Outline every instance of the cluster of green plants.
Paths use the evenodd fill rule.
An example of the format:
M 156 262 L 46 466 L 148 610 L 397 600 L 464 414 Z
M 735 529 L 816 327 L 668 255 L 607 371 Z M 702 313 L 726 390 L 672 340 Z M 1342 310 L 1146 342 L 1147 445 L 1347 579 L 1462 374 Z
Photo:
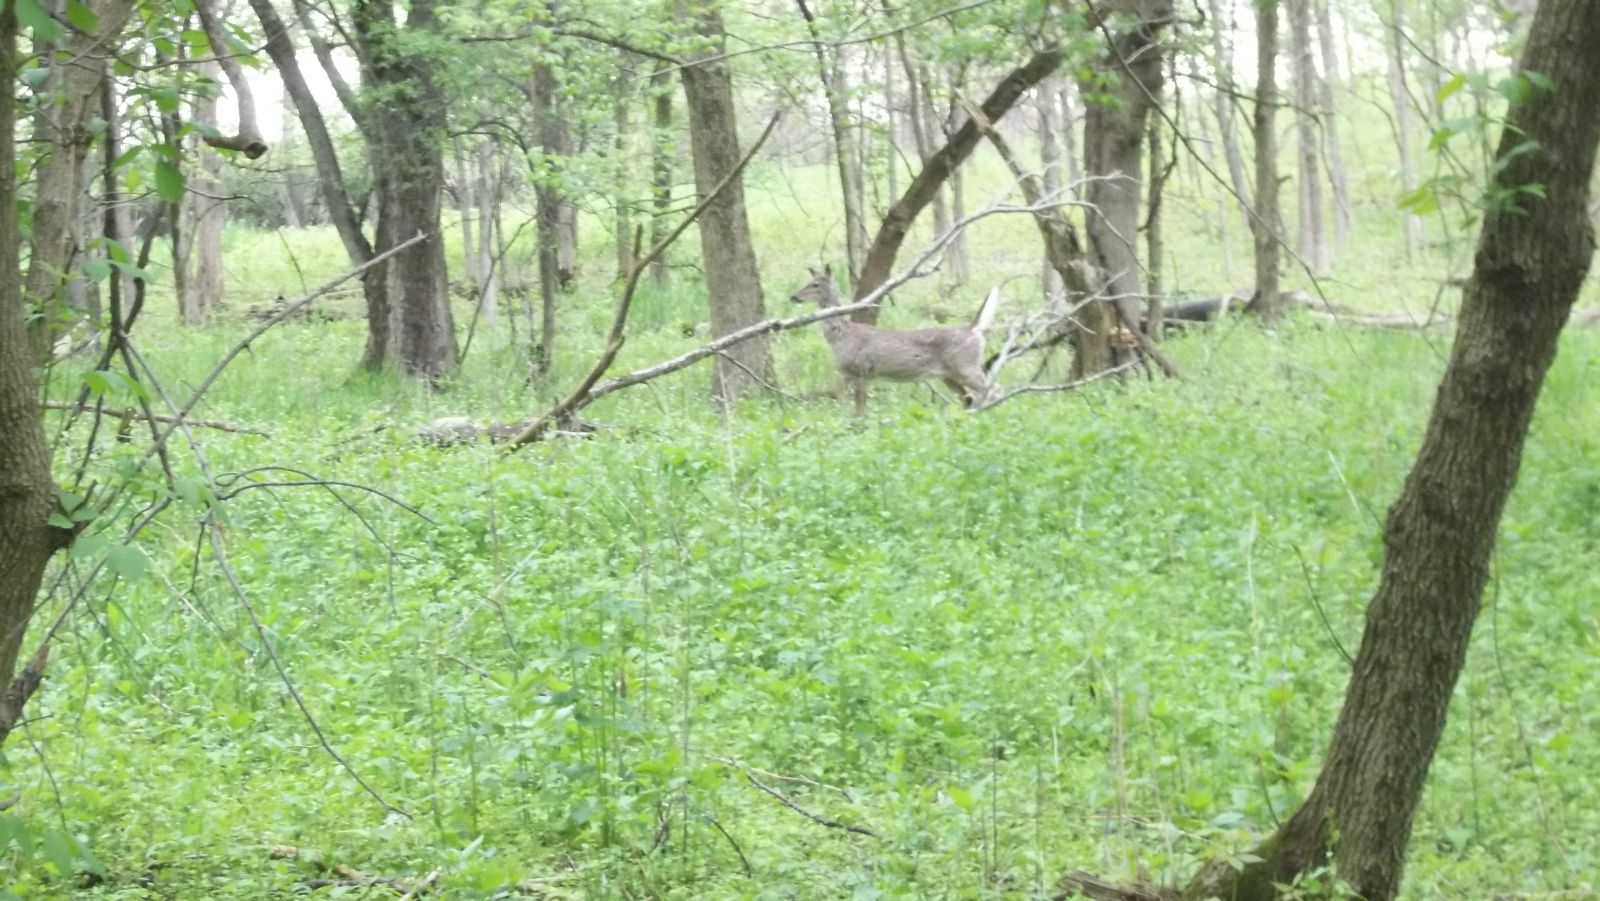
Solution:
M 597 353 L 612 299 L 602 227 L 591 222 L 587 280 L 566 298 L 555 370 L 532 385 L 506 323 L 483 325 L 459 380 L 443 393 L 353 372 L 364 336 L 360 321 L 281 324 L 233 362 L 197 413 L 271 433 L 195 431 L 214 474 L 235 493 L 220 503 L 197 487 L 132 544 L 66 621 L 30 719 L 6 747 L 4 784 L 22 800 L 0 816 L 0 880 L 13 897 L 262 898 L 332 879 L 328 897 L 367 897 L 361 874 L 430 884 L 442 897 L 1042 897 L 1070 869 L 1180 883 L 1204 858 L 1245 853 L 1298 801 L 1318 769 L 1381 560 L 1380 522 L 1407 469 L 1448 348 L 1448 333 L 1371 332 L 1346 324 L 1294 319 L 1270 332 L 1240 320 L 1168 343 L 1183 380 L 1112 379 L 1071 394 L 1021 396 L 976 417 L 916 386 L 879 386 L 864 420 L 828 395 L 832 366 L 815 332 L 789 332 L 775 340 L 782 393 L 719 410 L 699 368 L 613 395 L 585 412 L 601 430 L 505 453 L 486 445 L 436 449 L 415 440 L 414 428 L 444 414 L 503 422 L 533 415 L 570 387 Z M 1600 341 L 1576 331 L 1556 361 L 1503 530 L 1490 595 L 1409 849 L 1407 892 L 1419 898 L 1591 888 L 1600 859 L 1596 688 L 1600 425 L 1592 395 Z M 294 295 L 343 268 L 332 232 L 235 230 L 226 239 L 232 307 Z M 752 212 L 772 311 L 822 252 L 782 239 L 827 213 L 820 169 L 752 173 Z M 1426 310 L 1446 258 L 1404 267 L 1392 209 L 1365 222 L 1329 295 L 1364 308 Z M 1219 250 L 1217 200 L 1174 186 L 1171 280 L 1200 292 L 1229 289 L 1248 272 L 1247 241 L 1234 223 L 1232 264 Z M 206 329 L 179 330 L 158 288 L 136 336 L 142 353 L 175 391 L 199 382 L 245 327 L 227 315 Z M 704 299 L 682 269 L 669 289 L 643 288 L 619 369 L 650 363 L 693 346 Z M 1005 283 L 1011 311 L 1029 303 L 1038 263 L 1031 223 L 1002 216 L 972 232 L 975 283 Z M 962 309 L 977 287 L 939 295 L 933 278 L 902 293 L 889 321 L 918 322 L 935 303 Z M 217 516 L 241 596 L 199 532 L 206 513 Z M 204 483 L 196 456 L 179 444 L 171 458 L 180 485 Z M 998 189 L 1005 177 L 981 162 L 972 193 Z M 96 466 L 142 453 L 135 442 Z

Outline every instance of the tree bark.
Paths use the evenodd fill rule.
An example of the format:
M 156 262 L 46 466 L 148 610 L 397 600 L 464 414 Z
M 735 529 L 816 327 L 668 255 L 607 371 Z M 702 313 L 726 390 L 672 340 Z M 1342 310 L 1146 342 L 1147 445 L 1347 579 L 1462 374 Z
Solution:
M 222 267 L 222 239 L 227 217 L 226 203 L 222 198 L 224 188 L 221 179 L 222 161 L 220 155 L 206 146 L 198 151 L 199 167 L 190 177 L 187 195 L 191 216 L 184 256 L 178 265 L 185 271 L 178 297 L 182 323 L 192 326 L 205 323 L 220 302 L 224 289 L 224 275 Z M 194 116 L 197 121 L 215 121 L 217 103 L 215 97 L 202 97 L 196 99 Z M 214 75 L 217 69 L 214 63 L 203 64 L 201 71 Z
M 864 298 L 888 279 L 900 248 L 915 218 L 932 200 L 952 170 L 969 156 L 982 136 L 980 128 L 969 120 L 956 129 L 945 145 L 928 157 L 921 170 L 888 212 L 875 236 L 854 295 L 856 299 Z M 984 101 L 980 109 L 990 122 L 999 122 L 1021 96 L 1059 68 L 1065 54 L 1061 47 L 1051 47 L 1035 53 L 1022 65 L 1008 74 Z M 876 322 L 876 310 L 861 319 Z
M 827 104 L 846 221 L 847 258 L 851 287 L 855 284 L 865 257 L 867 240 L 864 213 L 865 195 L 861 156 L 850 134 L 851 127 L 847 96 L 848 92 L 842 48 L 836 48 L 831 57 L 824 46 L 821 32 L 814 16 L 804 0 L 796 0 L 812 38 L 819 79 Z
M 970 279 L 970 258 L 965 231 L 961 230 L 954 235 L 947 246 L 945 254 L 947 285 L 953 287 L 965 285 Z M 950 194 L 950 214 L 953 222 L 962 221 L 966 215 L 964 166 L 963 161 L 953 164 L 948 179 Z M 965 95 L 964 77 L 958 70 L 950 69 L 946 72 L 948 79 L 948 96 L 954 99 Z M 958 116 L 956 104 L 952 102 L 950 112 L 942 121 L 942 131 L 947 142 L 953 139 L 957 126 Z M 930 82 L 925 81 L 925 91 Z
M 1248 224 L 1253 221 L 1251 210 L 1251 191 L 1246 177 L 1243 155 L 1234 128 L 1233 104 L 1236 90 L 1232 74 L 1232 50 L 1225 37 L 1230 23 L 1224 19 L 1221 0 L 1208 0 L 1210 16 L 1216 87 L 1212 94 L 1213 105 L 1230 177 L 1230 181 L 1244 220 Z
M 259 129 L 252 88 L 237 60 L 236 50 L 228 40 L 221 15 L 211 7 L 215 0 L 195 0 L 193 6 L 217 62 L 224 71 L 234 91 L 237 108 L 237 132 L 233 135 L 210 134 L 203 136 L 203 142 L 214 148 L 241 151 L 248 159 L 257 159 L 266 153 L 268 146 L 262 137 Z
M 42 313 L 31 328 L 32 360 L 46 361 L 56 338 L 70 325 L 72 314 L 63 301 L 75 258 L 79 252 L 80 188 L 85 179 L 85 160 L 95 135 L 90 123 L 97 111 L 106 54 L 104 44 L 119 33 L 133 11 L 133 0 L 105 0 L 90 5 L 99 25 L 94 34 L 71 30 L 63 51 L 75 64 L 50 66 L 40 91 L 47 105 L 35 119 L 35 140 L 49 151 L 38 164 L 25 291 L 29 303 Z
M 1354 231 L 1354 217 L 1348 177 L 1339 136 L 1339 120 L 1335 97 L 1338 80 L 1338 62 L 1329 0 L 1315 0 L 1317 34 L 1323 70 L 1318 111 L 1321 118 L 1327 170 L 1332 192 L 1335 248 L 1340 254 L 1346 249 Z
M 628 150 L 629 137 L 632 129 L 629 105 L 628 81 L 620 76 L 613 83 L 613 116 L 612 169 L 614 185 L 614 214 L 613 225 L 617 267 L 616 281 L 620 283 L 625 280 L 633 265 L 632 216 L 632 196 Z
M 1280 315 L 1279 285 L 1281 220 L 1279 215 L 1275 118 L 1278 95 L 1276 76 L 1278 37 L 1278 0 L 1254 0 L 1255 6 L 1258 53 L 1257 63 L 1258 73 L 1254 114 L 1256 201 L 1250 221 L 1255 245 L 1255 293 L 1246 308 L 1269 322 Z
M 391 0 L 361 0 L 355 5 L 354 26 L 366 65 L 362 84 L 373 91 L 375 101 L 366 107 L 367 144 L 375 176 L 378 204 L 375 251 L 380 254 L 422 232 L 428 237 L 374 268 L 380 270 L 389 304 L 388 330 L 380 343 L 377 329 L 371 329 L 364 364 L 370 370 L 396 365 L 406 374 L 435 384 L 455 371 L 457 359 L 447 288 L 441 217 L 443 177 L 443 145 L 446 140 L 445 103 L 434 81 L 431 60 L 411 41 L 401 41 Z M 404 25 L 408 37 L 437 30 L 433 0 L 411 0 Z
M 1391 0 L 1391 15 L 1386 44 L 1388 51 L 1388 81 L 1394 112 L 1395 135 L 1400 163 L 1402 192 L 1409 193 L 1415 191 L 1419 184 L 1412 146 L 1412 111 L 1405 73 L 1404 37 L 1405 21 L 1405 0 Z M 1407 211 L 1403 212 L 1406 258 L 1408 263 L 1421 247 L 1423 236 L 1421 219 Z
M 1062 154 L 1065 160 L 1067 184 L 1077 186 L 1082 180 L 1078 117 L 1073 97 L 1074 88 L 1071 79 L 1058 77 L 1059 87 L 1058 92 L 1062 141 Z
M 651 246 L 661 244 L 669 229 L 666 217 L 671 205 L 674 176 L 674 146 L 672 106 L 673 82 L 663 63 L 652 75 L 650 81 L 652 97 L 652 193 Z M 670 276 L 667 253 L 663 252 L 652 261 L 650 269 L 653 282 L 659 287 L 666 286 Z
M 1542 0 L 1534 20 L 1518 71 L 1543 73 L 1555 87 L 1511 107 L 1497 155 L 1507 165 L 1495 181 L 1503 188 L 1542 184 L 1543 195 L 1517 194 L 1519 209 L 1502 206 L 1486 213 L 1471 276 L 1464 290 L 1457 336 L 1416 460 L 1385 525 L 1385 560 L 1340 716 L 1319 779 L 1301 808 L 1255 853 L 1263 860 L 1235 869 L 1223 860 L 1207 865 L 1188 887 L 1190 897 L 1274 898 L 1272 881 L 1287 882 L 1332 858 L 1336 872 L 1360 898 L 1385 901 L 1397 894 L 1414 816 L 1479 610 L 1499 520 L 1517 475 L 1528 427 L 1559 337 L 1595 249 L 1587 205 L 1600 131 L 1600 59 L 1592 51 L 1600 42 L 1600 0 Z M 1518 156 L 1517 147 L 1530 139 L 1538 149 Z
M 1080 90 L 1086 97 L 1101 93 L 1104 102 L 1085 103 L 1085 172 L 1090 179 L 1085 195 L 1090 205 L 1085 224 L 1091 261 L 1103 272 L 1110 301 L 1094 301 L 1089 307 L 1115 306 L 1112 310 L 1096 311 L 1086 308 L 1085 328 L 1074 334 L 1074 378 L 1086 377 L 1104 368 L 1101 363 L 1121 364 L 1134 352 L 1126 345 L 1110 346 L 1115 327 L 1139 328 L 1138 298 L 1142 294 L 1137 230 L 1140 224 L 1143 150 L 1147 119 L 1164 89 L 1166 51 L 1162 49 L 1159 33 L 1172 16 L 1172 0 L 1119 0 L 1099 26 L 1107 32 L 1106 50 L 1093 66 L 1098 74 L 1109 77 L 1103 86 L 1094 75 L 1080 81 Z
M 496 213 L 501 201 L 501 190 L 494 144 L 484 140 L 476 149 L 476 171 L 477 183 L 475 190 L 477 204 L 475 212 L 478 222 L 477 299 L 480 318 L 486 323 L 494 323 L 498 315 L 498 290 L 501 276 L 496 259 L 496 244 L 494 234 Z
M 1062 159 L 1058 136 L 1063 130 L 1057 115 L 1056 99 L 1058 90 L 1057 79 L 1053 76 L 1035 88 L 1034 102 L 1037 114 L 1043 189 L 1046 196 L 1061 198 L 1063 182 L 1061 167 Z M 1044 302 L 1047 306 L 1060 294 L 1064 287 L 1059 273 L 1052 264 L 1047 254 L 1041 261 L 1041 282 Z
M 567 143 L 566 127 L 555 109 L 558 81 L 554 66 L 546 60 L 535 66 L 531 92 L 532 112 L 537 124 L 541 154 L 541 165 L 535 181 L 536 208 L 535 216 L 538 278 L 541 302 L 541 328 L 535 349 L 533 372 L 537 377 L 546 374 L 554 364 L 557 344 L 557 315 L 560 287 L 563 280 L 560 257 L 561 203 L 555 180 Z
M 758 322 L 764 317 L 759 271 L 748 224 L 742 176 L 735 178 L 706 208 L 698 223 L 710 305 L 710 325 L 714 339 Z M 684 67 L 681 71 L 685 92 L 697 192 L 708 196 L 738 165 L 742 155 L 739 148 L 731 72 L 726 59 Z M 765 336 L 732 347 L 716 359 L 711 389 L 713 399 L 728 403 L 776 384 L 769 338 Z M 710 40 L 700 59 L 721 54 L 725 43 L 722 19 L 716 10 L 704 10 L 694 17 L 697 31 Z
M 1317 275 L 1326 274 L 1331 262 L 1325 227 L 1320 158 L 1321 139 L 1317 114 L 1320 92 L 1313 51 L 1311 0 L 1287 0 L 1290 25 L 1293 81 L 1296 110 L 1299 197 L 1298 214 L 1300 255 Z
M 0 685 L 10 685 L 49 559 L 70 541 L 70 534 L 47 523 L 57 505 L 57 490 L 51 475 L 51 453 L 43 426 L 33 342 L 25 325 L 25 296 L 19 264 L 21 241 L 17 200 L 15 131 L 17 71 L 15 3 L 6 3 L 0 10 L 0 74 L 7 88 L 0 92 Z
M 1148 297 L 1145 313 L 1145 331 L 1151 340 L 1161 341 L 1163 328 L 1164 260 L 1163 209 L 1162 202 L 1167 174 L 1167 160 L 1163 140 L 1164 119 L 1152 116 L 1149 121 L 1148 145 L 1149 149 L 1149 188 L 1146 205 L 1145 228 L 1147 269 L 1149 273 L 1147 289 Z
M 475 226 L 472 197 L 474 190 L 473 178 L 469 171 L 467 156 L 459 141 L 452 141 L 452 161 L 455 172 L 455 198 L 462 236 L 463 279 L 476 291 L 479 279 L 477 264 L 477 244 L 475 238 Z

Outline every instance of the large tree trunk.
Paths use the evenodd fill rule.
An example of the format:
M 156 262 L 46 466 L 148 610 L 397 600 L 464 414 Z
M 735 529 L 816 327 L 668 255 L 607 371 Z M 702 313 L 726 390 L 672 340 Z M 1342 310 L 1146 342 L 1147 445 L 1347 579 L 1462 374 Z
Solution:
M 982 136 L 981 128 L 967 120 L 952 135 L 944 146 L 929 156 L 904 193 L 887 212 L 870 248 L 855 295 L 859 299 L 874 291 L 888 279 L 900 248 L 918 214 L 930 203 L 952 170 L 968 157 Z M 981 111 L 990 122 L 999 122 L 1021 96 L 1055 71 L 1065 56 L 1061 47 L 1049 47 L 1036 53 L 1001 81 L 981 106 Z M 859 318 L 876 322 L 876 309 Z
M 1329 0 L 1315 0 L 1315 11 L 1317 19 L 1317 35 L 1323 68 L 1318 109 L 1323 131 L 1327 170 L 1332 191 L 1336 249 L 1342 254 L 1354 232 L 1354 218 L 1348 176 L 1344 163 L 1339 134 L 1339 121 L 1335 98 L 1339 77 L 1337 73 L 1338 63 Z
M 698 223 L 710 305 L 711 335 L 716 338 L 760 321 L 764 314 L 759 272 L 746 213 L 742 177 L 738 177 L 708 204 Z M 735 170 L 742 156 L 739 148 L 731 72 L 726 59 L 682 68 L 697 192 L 706 197 Z M 763 336 L 732 347 L 716 359 L 711 390 L 712 398 L 728 403 L 776 384 L 769 339 Z M 703 56 L 721 55 L 725 37 L 720 14 L 712 9 L 696 16 L 697 31 L 710 40 Z
M 1414 816 L 1479 610 L 1501 512 L 1518 474 L 1521 452 L 1542 383 L 1595 248 L 1587 204 L 1600 133 L 1600 63 L 1600 0 L 1541 0 L 1519 68 L 1547 76 L 1555 87 L 1511 108 L 1497 154 L 1507 167 L 1495 180 L 1502 187 L 1542 184 L 1543 196 L 1519 195 L 1519 209 L 1495 208 L 1486 214 L 1471 277 L 1464 290 L 1456 340 L 1416 461 L 1385 526 L 1385 560 L 1345 699 L 1320 776 L 1303 805 L 1256 853 L 1262 860 L 1237 869 L 1224 860 L 1206 866 L 1189 887 L 1191 897 L 1273 898 L 1272 881 L 1287 882 L 1332 857 L 1336 873 L 1361 898 L 1384 901 L 1397 893 Z M 1518 156 L 1524 141 L 1535 141 L 1538 149 Z
M 1248 306 L 1249 310 L 1267 320 L 1275 319 L 1280 313 L 1279 293 L 1281 220 L 1279 215 L 1275 115 L 1278 98 L 1276 75 L 1278 36 L 1278 0 L 1254 0 L 1256 15 L 1258 77 L 1254 113 L 1256 201 L 1250 220 L 1255 246 L 1255 292 Z
M 320 108 L 299 67 L 297 52 L 271 0 L 249 0 L 262 27 L 267 51 L 293 104 L 309 145 L 318 176 L 318 186 L 330 219 L 353 266 L 365 264 L 375 256 L 372 246 L 361 228 L 360 219 L 346 191 L 339 160 Z M 390 302 L 387 293 L 387 280 L 378 266 L 363 273 L 362 282 L 369 331 L 364 366 L 383 365 L 383 352 L 389 343 Z
M 1326 233 L 1319 154 L 1321 143 L 1318 120 L 1319 82 L 1313 55 L 1311 0 L 1288 0 L 1293 65 L 1292 69 L 1296 111 L 1299 197 L 1298 212 L 1300 255 L 1317 275 L 1325 274 L 1331 263 Z
M 366 64 L 363 83 L 378 100 L 366 108 L 367 143 L 377 183 L 378 205 L 375 251 L 381 254 L 421 232 L 428 237 L 374 268 L 381 270 L 389 305 L 388 330 L 380 343 L 378 329 L 371 329 L 364 364 L 370 370 L 396 365 L 408 375 L 435 383 L 456 371 L 457 357 L 447 290 L 441 223 L 444 142 L 446 137 L 444 100 L 435 84 L 427 50 L 397 40 L 395 10 L 389 0 L 365 0 L 356 6 L 355 27 Z M 406 17 L 407 36 L 427 34 L 438 26 L 431 0 L 411 0 Z
M 48 152 L 37 165 L 25 296 L 42 314 L 31 329 L 33 360 L 46 360 L 56 337 L 71 326 L 72 313 L 63 301 L 75 258 L 79 251 L 80 186 L 84 180 L 84 163 L 95 134 L 90 122 L 98 110 L 97 101 L 106 55 L 105 43 L 119 32 L 133 10 L 133 0 L 103 0 L 88 7 L 99 23 L 94 34 L 71 30 L 63 51 L 74 64 L 49 66 L 39 94 L 46 104 L 36 118 L 35 141 Z
M 851 126 L 848 104 L 848 88 L 842 48 L 835 48 L 831 57 L 825 49 L 821 33 L 814 16 L 804 0 L 796 0 L 812 37 L 819 78 L 827 103 L 835 153 L 835 160 L 840 178 L 846 223 L 847 259 L 851 286 L 855 283 L 865 257 L 867 240 L 864 213 L 865 194 L 861 155 L 850 134 Z
M 1230 23 L 1224 19 L 1221 0 L 1208 0 L 1209 5 L 1216 86 L 1211 95 L 1220 138 L 1228 166 L 1231 185 L 1246 224 L 1252 222 L 1251 205 L 1251 191 L 1245 173 L 1244 159 L 1234 127 L 1233 109 L 1235 89 L 1233 78 L 1232 49 L 1224 35 L 1230 30 Z
M 1409 194 L 1418 188 L 1418 175 L 1412 147 L 1412 108 L 1405 73 L 1405 0 L 1392 0 L 1390 21 L 1387 36 L 1389 89 L 1394 110 L 1395 137 L 1399 156 L 1402 191 Z M 1421 219 L 1407 211 L 1403 214 L 1406 258 L 1409 262 L 1421 247 L 1423 237 Z
M 48 561 L 71 537 L 47 522 L 57 505 L 57 490 L 51 475 L 51 454 L 43 425 L 36 372 L 36 355 L 24 321 L 25 297 L 19 265 L 20 238 L 17 199 L 15 138 L 17 71 L 15 4 L 6 3 L 0 13 L 0 74 L 6 89 L 0 92 L 0 690 L 10 685 Z M 9 732 L 18 711 L 10 711 L 13 722 L 0 724 Z M 93 96 L 92 86 L 84 96 Z
M 1113 330 L 1119 326 L 1137 330 L 1139 319 L 1138 298 L 1142 294 L 1137 234 L 1139 225 L 1143 179 L 1142 155 L 1147 119 L 1163 91 L 1166 52 L 1161 48 L 1159 32 L 1172 16 L 1172 0 L 1119 0 L 1105 25 L 1111 34 L 1111 45 L 1095 64 L 1097 74 L 1080 81 L 1083 95 L 1104 94 L 1103 102 L 1086 103 L 1085 144 L 1085 171 L 1088 177 L 1086 230 L 1091 261 L 1105 274 L 1105 289 L 1113 300 L 1092 302 L 1081 319 L 1085 326 L 1074 334 L 1074 378 L 1085 377 L 1124 360 L 1133 352 L 1127 345 L 1112 347 Z M 1099 76 L 1110 76 L 1109 84 L 1100 85 Z

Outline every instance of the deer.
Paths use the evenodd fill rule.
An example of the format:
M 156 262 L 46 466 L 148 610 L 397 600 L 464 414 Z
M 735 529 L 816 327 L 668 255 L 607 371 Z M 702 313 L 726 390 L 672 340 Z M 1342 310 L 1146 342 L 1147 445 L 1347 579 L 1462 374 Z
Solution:
M 962 397 L 968 410 L 973 410 L 986 399 L 990 385 L 983 366 L 984 333 L 992 324 L 999 297 L 998 287 L 991 290 L 969 325 L 915 329 L 892 329 L 854 322 L 843 316 L 822 320 L 821 327 L 840 373 L 853 390 L 857 417 L 865 414 L 868 380 L 877 379 L 908 381 L 939 379 Z M 832 277 L 831 264 L 819 271 L 810 267 L 812 279 L 790 297 L 794 303 L 814 303 L 825 309 L 844 303 Z

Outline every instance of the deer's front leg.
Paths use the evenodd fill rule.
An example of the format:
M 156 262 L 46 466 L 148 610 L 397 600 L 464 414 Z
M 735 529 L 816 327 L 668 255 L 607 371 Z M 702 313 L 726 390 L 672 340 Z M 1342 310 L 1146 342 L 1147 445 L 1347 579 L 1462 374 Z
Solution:
M 865 415 L 867 395 L 867 383 L 865 379 L 859 378 L 852 378 L 851 381 L 854 393 L 855 405 L 855 413 L 858 417 Z

